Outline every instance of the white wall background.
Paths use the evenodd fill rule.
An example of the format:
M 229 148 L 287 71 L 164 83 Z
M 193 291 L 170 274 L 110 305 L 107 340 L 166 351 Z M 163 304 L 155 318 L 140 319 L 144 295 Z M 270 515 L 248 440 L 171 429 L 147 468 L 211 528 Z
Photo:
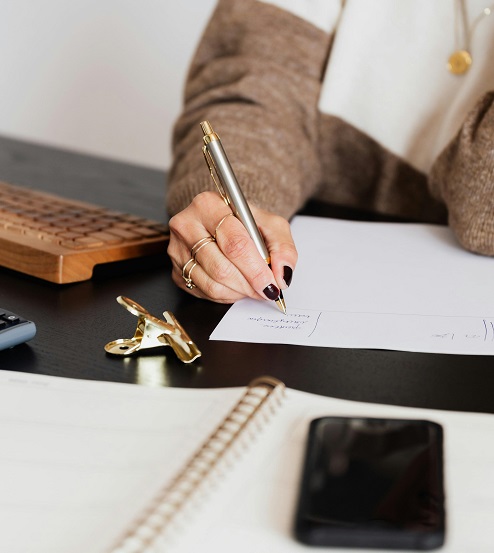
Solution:
M 0 134 L 6 136 L 158 168 L 168 168 L 171 157 L 171 127 L 181 108 L 183 85 L 189 63 L 205 25 L 217 0 L 0 0 Z

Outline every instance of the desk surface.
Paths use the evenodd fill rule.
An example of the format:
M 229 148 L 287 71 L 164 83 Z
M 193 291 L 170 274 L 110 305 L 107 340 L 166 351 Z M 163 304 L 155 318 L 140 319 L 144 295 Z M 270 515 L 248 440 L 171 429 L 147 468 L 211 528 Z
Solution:
M 39 333 L 31 342 L 0 353 L 0 369 L 76 378 L 138 383 L 146 385 L 194 387 L 218 387 L 243 385 L 256 376 L 270 374 L 284 381 L 289 387 L 335 397 L 363 401 L 442 409 L 494 412 L 494 358 L 486 356 L 466 356 L 427 354 L 379 350 L 324 348 L 262 344 L 250 344 L 208 341 L 208 336 L 229 307 L 196 299 L 177 289 L 171 281 L 169 260 L 164 256 L 137 262 L 126 262 L 98 268 L 90 281 L 59 286 L 0 268 L 0 305 L 36 322 Z M 0 138 L 0 179 L 160 220 L 166 220 L 164 197 L 166 175 L 160 171 Z M 180 363 L 169 348 L 130 358 L 113 357 L 104 352 L 103 346 L 113 339 L 133 337 L 137 319 L 115 302 L 117 295 L 129 296 L 158 317 L 165 309 L 173 312 L 203 352 L 201 359 L 190 365 Z

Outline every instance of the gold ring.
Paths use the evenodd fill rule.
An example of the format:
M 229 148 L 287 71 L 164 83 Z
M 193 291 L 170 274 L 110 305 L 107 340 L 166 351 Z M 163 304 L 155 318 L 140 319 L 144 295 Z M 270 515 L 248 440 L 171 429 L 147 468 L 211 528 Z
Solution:
M 217 238 L 217 233 L 220 227 L 225 220 L 228 216 L 233 216 L 235 215 L 231 212 L 230 212 L 222 218 L 216 227 L 215 230 L 213 238 L 216 240 Z
M 212 238 L 214 238 L 210 235 L 208 236 L 203 238 L 199 240 L 192 246 L 191 251 L 191 252 L 195 250 L 198 246 L 202 244 L 203 242 L 208 241 Z
M 192 258 L 185 263 L 185 264 L 182 269 L 182 277 L 184 280 L 188 289 L 192 289 L 196 287 L 196 286 L 193 282 L 190 276 L 193 268 L 197 265 L 196 261 Z M 193 264 L 189 270 L 187 276 L 185 275 L 187 267 L 192 262 Z
M 193 269 L 199 264 L 196 262 L 194 262 L 189 271 L 188 275 L 188 279 L 190 282 L 193 288 L 197 286 L 193 283 L 191 276 Z
M 195 243 L 191 250 L 191 254 L 193 259 L 195 260 L 197 256 L 198 251 L 202 248 L 210 243 L 214 242 L 216 241 L 214 237 L 213 236 L 209 236 L 204 238 Z

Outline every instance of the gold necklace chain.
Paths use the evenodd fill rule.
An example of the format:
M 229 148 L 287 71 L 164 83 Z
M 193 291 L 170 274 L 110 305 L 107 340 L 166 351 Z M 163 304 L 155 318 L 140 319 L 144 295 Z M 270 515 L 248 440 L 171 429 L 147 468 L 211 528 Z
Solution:
M 447 67 L 450 72 L 456 75 L 463 75 L 468 71 L 473 61 L 472 57 L 471 40 L 478 24 L 487 17 L 494 13 L 494 4 L 485 7 L 479 15 L 474 20 L 469 27 L 467 12 L 464 0 L 456 0 L 456 39 L 457 49 L 449 56 Z

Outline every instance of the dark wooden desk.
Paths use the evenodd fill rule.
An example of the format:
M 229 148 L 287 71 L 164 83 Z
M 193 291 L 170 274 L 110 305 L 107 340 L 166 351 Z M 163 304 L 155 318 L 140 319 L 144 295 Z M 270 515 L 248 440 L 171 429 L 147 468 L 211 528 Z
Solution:
M 171 281 L 169 261 L 164 256 L 134 263 L 123 263 L 99 268 L 92 280 L 76 284 L 59 286 L 0 268 L 0 306 L 18 313 L 36 322 L 39 332 L 31 342 L 0 353 L 0 369 L 12 370 L 76 378 L 138 383 L 150 385 L 194 387 L 217 387 L 243 385 L 255 376 L 269 374 L 278 377 L 290 387 L 335 397 L 372 402 L 457 410 L 494 412 L 494 358 L 485 356 L 438 355 L 376 350 L 360 350 L 219 342 L 209 342 L 208 337 L 228 307 L 194 299 L 176 288 Z M 0 138 L 0 179 L 52 192 L 157 219 L 166 220 L 164 200 L 165 174 L 159 171 Z M 105 354 L 103 347 L 110 340 L 133 336 L 137 320 L 114 301 L 119 294 L 130 297 L 159 317 L 164 309 L 173 311 L 204 354 L 192 366 L 180 363 L 169 348 L 132 358 L 116 358 Z

